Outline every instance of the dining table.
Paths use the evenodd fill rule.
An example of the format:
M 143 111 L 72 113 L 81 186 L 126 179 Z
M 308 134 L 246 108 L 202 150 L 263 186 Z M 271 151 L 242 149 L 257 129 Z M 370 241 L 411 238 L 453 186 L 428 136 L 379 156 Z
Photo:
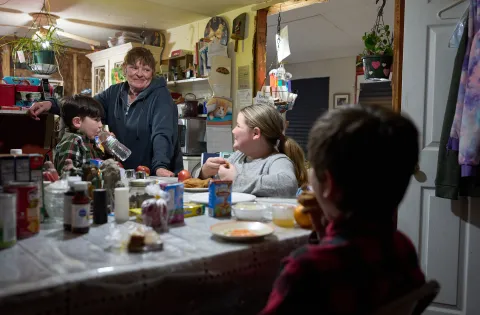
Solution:
M 0 314 L 89 314 L 137 314 L 141 312 L 155 312 L 159 314 L 257 314 L 265 305 L 283 258 L 306 243 L 311 231 L 297 227 L 283 228 L 267 222 L 274 229 L 274 233 L 262 239 L 246 242 L 230 242 L 212 235 L 210 227 L 216 223 L 234 220 L 236 218 L 214 218 L 206 214 L 187 218 L 184 223 L 169 227 L 168 232 L 159 234 L 164 246 L 162 250 L 142 253 L 114 250 L 112 244 L 119 241 L 119 235 L 136 228 L 139 224 L 133 220 L 117 224 L 113 217 L 109 217 L 109 222 L 102 225 L 92 225 L 87 234 L 75 234 L 63 230 L 61 222 L 48 222 L 41 225 L 40 233 L 36 236 L 20 240 L 12 247 L 0 251 Z M 282 203 L 297 204 L 295 199 L 256 198 L 257 202 L 268 204 Z M 184 192 L 184 202 L 188 202 L 193 193 Z

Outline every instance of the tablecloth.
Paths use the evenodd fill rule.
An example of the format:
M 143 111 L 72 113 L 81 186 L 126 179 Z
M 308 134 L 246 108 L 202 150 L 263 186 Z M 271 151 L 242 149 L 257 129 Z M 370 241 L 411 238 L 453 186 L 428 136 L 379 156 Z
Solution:
M 275 233 L 263 240 L 253 243 L 231 243 L 217 239 L 209 231 L 210 226 L 222 220 L 205 215 L 186 219 L 184 225 L 172 227 L 168 233 L 160 234 L 165 246 L 162 251 L 139 254 L 132 254 L 111 250 L 110 236 L 116 228 L 126 229 L 137 223 L 129 222 L 119 225 L 114 222 L 91 228 L 88 234 L 78 235 L 62 231 L 60 224 L 43 225 L 39 235 L 19 241 L 14 247 L 0 251 L 0 314 L 127 314 L 153 311 L 164 314 L 245 314 L 259 311 L 265 302 L 279 267 L 281 259 L 294 249 L 306 243 L 310 231 L 297 228 L 286 229 L 275 226 Z

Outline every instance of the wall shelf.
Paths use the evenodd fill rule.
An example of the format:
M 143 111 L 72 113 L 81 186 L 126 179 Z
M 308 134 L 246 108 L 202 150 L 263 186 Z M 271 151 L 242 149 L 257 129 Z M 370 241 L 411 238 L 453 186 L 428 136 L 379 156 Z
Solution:
M 195 82 L 208 81 L 208 78 L 191 78 L 193 79 L 189 79 L 174 81 L 169 81 L 168 80 L 167 85 L 171 86 L 170 85 L 176 86 L 178 84 L 194 83 Z

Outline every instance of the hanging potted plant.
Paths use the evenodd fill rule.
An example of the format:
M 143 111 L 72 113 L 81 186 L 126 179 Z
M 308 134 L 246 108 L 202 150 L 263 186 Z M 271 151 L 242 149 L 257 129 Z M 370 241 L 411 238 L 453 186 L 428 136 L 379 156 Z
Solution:
M 389 25 L 385 25 L 383 19 L 383 9 L 387 0 L 384 0 L 382 5 L 379 9 L 375 23 L 371 31 L 363 35 L 362 38 L 365 47 L 363 53 L 361 54 L 362 58 L 365 79 L 370 80 L 388 80 L 390 75 L 391 67 L 393 63 L 393 37 Z
M 66 50 L 65 41 L 59 38 L 58 34 L 56 32 L 58 27 L 52 25 L 47 28 L 39 27 L 37 31 L 30 37 L 26 36 L 9 41 L 1 45 L 0 46 L 11 45 L 12 49 L 12 57 L 15 63 L 18 61 L 18 52 L 22 52 L 25 58 L 25 62 L 32 72 L 39 74 L 51 74 L 57 71 L 56 58 L 64 54 Z

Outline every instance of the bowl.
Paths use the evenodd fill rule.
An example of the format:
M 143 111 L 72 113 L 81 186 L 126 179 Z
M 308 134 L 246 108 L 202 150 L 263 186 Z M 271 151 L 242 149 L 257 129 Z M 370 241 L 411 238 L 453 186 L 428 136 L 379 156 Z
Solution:
M 264 218 L 265 211 L 268 210 L 268 205 L 262 204 L 255 202 L 243 202 L 239 203 L 233 205 L 232 208 L 235 216 L 238 220 L 251 221 L 262 221 Z

